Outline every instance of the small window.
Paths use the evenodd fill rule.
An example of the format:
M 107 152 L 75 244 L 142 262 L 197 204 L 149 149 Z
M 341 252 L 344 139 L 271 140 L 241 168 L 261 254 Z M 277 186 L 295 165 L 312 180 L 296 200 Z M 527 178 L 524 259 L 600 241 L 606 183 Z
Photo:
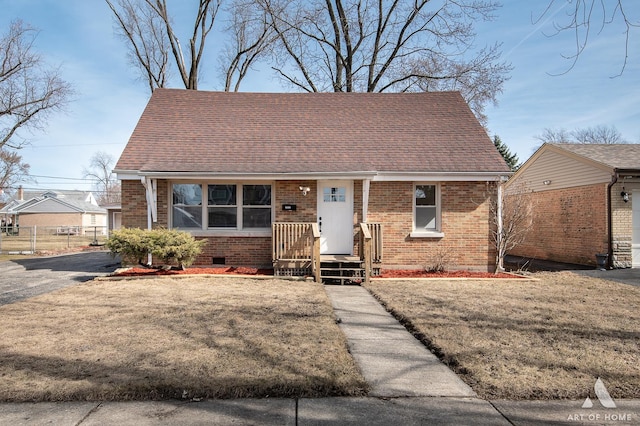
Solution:
M 436 185 L 424 185 L 420 184 L 415 186 L 414 207 L 415 211 L 414 224 L 415 224 L 414 229 L 417 232 L 438 232 L 438 215 L 437 202 Z
M 346 202 L 346 187 L 325 187 L 323 191 L 323 201 L 328 203 L 335 202 Z

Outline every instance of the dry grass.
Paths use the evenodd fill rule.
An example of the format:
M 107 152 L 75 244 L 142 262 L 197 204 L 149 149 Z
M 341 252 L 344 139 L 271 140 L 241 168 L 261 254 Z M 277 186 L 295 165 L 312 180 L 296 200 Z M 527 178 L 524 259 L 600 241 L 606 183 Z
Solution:
M 296 396 L 363 395 L 367 386 L 347 351 L 344 337 L 335 323 L 332 310 L 322 286 L 314 283 L 289 281 L 191 277 L 176 278 L 94 281 L 17 303 L 0 307 L 0 401 L 117 400 L 178 398 L 287 397 Z
M 498 280 L 494 281 L 374 281 L 368 287 L 398 316 L 410 324 L 427 344 L 481 396 L 487 398 L 528 399 L 580 399 L 593 394 L 594 381 L 601 376 L 613 398 L 640 398 L 640 288 L 564 272 L 536 274 L 539 281 Z

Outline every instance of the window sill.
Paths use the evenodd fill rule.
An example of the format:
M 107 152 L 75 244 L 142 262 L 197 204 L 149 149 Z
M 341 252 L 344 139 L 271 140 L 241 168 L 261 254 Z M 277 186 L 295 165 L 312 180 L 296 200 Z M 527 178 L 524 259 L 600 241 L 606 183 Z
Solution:
M 441 232 L 427 232 L 421 231 L 423 232 L 417 232 L 415 231 L 410 234 L 411 239 L 412 238 L 435 238 L 433 239 L 440 238 L 444 238 L 445 234 Z
M 192 235 L 196 237 L 271 237 L 272 235 L 271 229 L 267 229 L 265 230 L 186 230 Z

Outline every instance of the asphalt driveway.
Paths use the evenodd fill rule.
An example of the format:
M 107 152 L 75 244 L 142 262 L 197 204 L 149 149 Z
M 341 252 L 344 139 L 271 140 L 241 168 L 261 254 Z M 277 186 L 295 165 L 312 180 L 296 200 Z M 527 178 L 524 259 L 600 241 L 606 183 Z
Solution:
M 640 268 L 629 268 L 625 269 L 603 270 L 594 269 L 574 271 L 574 272 L 582 275 L 614 281 L 630 285 L 640 286 Z
M 90 280 L 96 277 L 108 275 L 117 269 L 120 264 L 119 259 L 114 259 L 108 251 L 92 251 L 88 252 L 56 256 L 33 258 L 0 262 L 0 305 L 11 303 L 24 299 Z

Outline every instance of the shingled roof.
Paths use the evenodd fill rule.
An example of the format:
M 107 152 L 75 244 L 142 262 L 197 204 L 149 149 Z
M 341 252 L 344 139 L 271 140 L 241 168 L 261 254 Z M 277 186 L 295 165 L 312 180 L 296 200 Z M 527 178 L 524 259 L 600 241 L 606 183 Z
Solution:
M 115 168 L 117 173 L 170 173 L 189 172 L 213 174 L 345 173 L 354 172 L 449 173 L 508 172 L 507 165 L 459 93 L 455 92 L 403 93 L 238 93 L 157 89 L 152 96 Z
M 640 144 L 566 144 L 552 144 L 552 145 L 591 160 L 615 169 L 640 169 Z

